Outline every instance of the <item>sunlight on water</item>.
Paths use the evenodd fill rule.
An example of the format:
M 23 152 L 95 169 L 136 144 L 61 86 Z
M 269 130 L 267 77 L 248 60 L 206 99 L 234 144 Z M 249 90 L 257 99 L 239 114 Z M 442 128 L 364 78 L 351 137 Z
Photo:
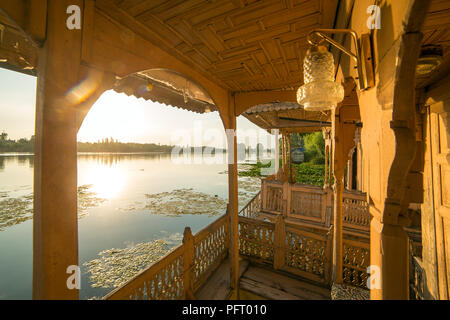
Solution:
M 124 170 L 116 166 L 109 167 L 100 165 L 90 168 L 85 172 L 80 173 L 86 176 L 87 179 L 89 179 L 91 186 L 90 191 L 94 192 L 100 198 L 108 199 L 112 199 L 118 197 L 120 193 L 124 188 L 126 184 L 126 176 Z
M 228 186 L 227 165 L 214 163 L 208 165 L 199 161 L 177 164 L 166 154 L 86 154 L 78 154 L 78 210 L 79 264 L 82 273 L 80 299 L 89 299 L 102 297 L 118 285 L 127 280 L 181 242 L 184 229 L 188 225 L 194 234 L 225 213 L 228 196 Z M 33 171 L 34 161 L 32 155 L 4 155 L 0 156 L 0 258 L 0 299 L 31 299 L 32 267 L 32 231 Z M 239 177 L 239 207 L 244 206 L 260 188 L 260 179 L 251 177 Z M 245 165 L 239 165 L 237 169 L 245 169 Z

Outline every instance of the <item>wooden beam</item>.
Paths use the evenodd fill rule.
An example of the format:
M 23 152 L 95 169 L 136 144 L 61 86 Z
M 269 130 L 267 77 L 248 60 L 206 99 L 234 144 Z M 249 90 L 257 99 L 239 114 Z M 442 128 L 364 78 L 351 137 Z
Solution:
M 147 27 L 115 6 L 111 1 L 100 0 L 95 2 L 95 10 L 94 17 L 88 17 L 92 30 L 84 32 L 89 36 L 91 44 L 89 48 L 83 48 L 83 61 L 88 65 L 108 72 L 112 72 L 122 77 L 141 71 L 152 69 L 168 69 L 179 73 L 196 82 L 205 89 L 214 101 L 220 112 L 223 122 L 229 122 L 228 117 L 222 115 L 228 114 L 228 90 L 196 67 L 179 59 L 162 48 L 167 41 L 161 38 L 158 43 L 153 43 L 150 39 L 155 37 L 156 32 Z
M 22 1 L 0 0 L 0 13 L 7 17 L 13 25 L 23 32 L 36 46 L 41 46 L 45 40 L 47 21 L 47 0 L 28 0 Z M 65 11 L 63 16 L 66 16 Z

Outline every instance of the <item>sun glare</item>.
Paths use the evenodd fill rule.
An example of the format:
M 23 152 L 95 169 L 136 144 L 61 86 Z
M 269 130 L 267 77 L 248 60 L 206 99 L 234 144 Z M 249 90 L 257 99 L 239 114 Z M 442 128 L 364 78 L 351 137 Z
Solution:
M 109 166 L 99 165 L 89 169 L 84 173 L 89 181 L 89 184 L 92 185 L 90 191 L 94 192 L 99 197 L 105 199 L 113 199 L 117 197 L 124 188 L 126 184 L 126 173 L 120 168 L 116 166 Z
M 96 142 L 107 137 L 112 137 L 120 141 L 129 142 L 136 142 L 136 137 L 141 137 L 144 133 L 144 129 L 153 128 L 155 127 L 152 122 L 152 118 L 145 115 L 145 108 L 144 101 L 136 99 L 135 97 L 129 97 L 124 94 L 119 94 L 113 91 L 106 91 L 93 106 L 86 117 L 79 131 L 78 136 L 78 141 Z

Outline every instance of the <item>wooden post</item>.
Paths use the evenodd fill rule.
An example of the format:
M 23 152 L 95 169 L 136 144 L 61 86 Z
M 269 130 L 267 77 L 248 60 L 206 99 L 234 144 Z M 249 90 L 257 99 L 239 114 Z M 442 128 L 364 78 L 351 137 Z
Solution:
M 274 269 L 276 270 L 280 269 L 284 266 L 285 260 L 286 240 L 286 236 L 284 218 L 282 215 L 278 215 L 275 222 L 274 241 Z
M 349 160 L 347 162 L 347 190 L 352 190 L 353 174 L 353 162 L 352 157 L 354 156 L 351 156 Z
M 184 247 L 184 283 L 185 299 L 191 300 L 195 299 L 193 290 L 194 286 L 194 240 L 191 231 L 190 227 L 186 227 L 184 231 L 183 243 Z
M 325 176 L 324 187 L 327 187 L 329 183 L 328 178 L 328 172 L 329 154 L 329 147 L 327 144 L 325 147 Z
M 34 182 L 33 254 L 33 299 L 78 299 L 76 280 L 72 281 L 68 277 L 76 278 L 73 272 L 67 273 L 69 266 L 78 266 L 77 194 L 77 108 L 78 102 L 70 90 L 78 83 L 80 69 L 81 41 L 81 30 L 68 30 L 66 23 L 68 5 L 78 5 L 83 12 L 83 0 L 48 0 L 47 5 L 47 18 L 46 39 L 43 47 L 39 49 L 39 62 L 37 68 L 36 127 Z
M 375 280 L 371 282 L 371 288 L 370 296 L 372 300 L 378 300 L 401 299 L 405 300 L 409 299 L 409 244 L 408 237 L 402 226 L 389 224 L 380 222 L 379 218 L 375 216 L 371 219 L 370 232 L 370 264 L 380 269 L 371 272 Z M 376 279 L 377 276 L 382 279 Z
M 279 170 L 279 130 L 277 129 L 275 129 L 275 176 L 276 176 Z
M 230 248 L 229 246 L 231 272 L 230 279 L 230 286 L 238 292 L 239 274 L 239 245 L 238 222 L 238 191 L 237 168 L 237 152 L 236 129 L 236 118 L 232 115 L 230 118 L 230 126 L 227 130 L 228 152 L 228 162 L 229 206 L 230 228 Z
M 343 234 L 342 230 L 343 216 L 343 191 L 344 187 L 343 176 L 339 177 L 335 176 L 335 183 L 334 187 L 335 191 L 334 204 L 334 219 L 333 242 L 333 274 L 332 278 L 335 283 L 339 284 L 343 284 Z

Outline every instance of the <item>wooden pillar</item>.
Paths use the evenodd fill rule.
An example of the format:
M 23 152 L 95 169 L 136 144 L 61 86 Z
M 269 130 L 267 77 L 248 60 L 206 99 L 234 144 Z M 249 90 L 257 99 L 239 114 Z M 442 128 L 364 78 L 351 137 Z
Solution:
M 194 276 L 193 268 L 194 264 L 194 239 L 190 227 L 186 227 L 184 231 L 183 243 L 184 247 L 184 285 L 185 299 L 191 300 L 195 298 L 193 290 Z
M 347 190 L 352 190 L 353 174 L 353 163 L 352 156 L 350 156 L 350 158 L 347 162 L 347 187 L 346 185 Z
M 291 183 L 292 169 L 292 165 L 291 140 L 291 135 L 289 132 L 287 135 L 287 145 L 288 163 L 288 177 L 287 182 Z
M 380 222 L 380 218 L 375 217 L 371 220 L 370 231 L 370 264 L 378 268 L 371 272 L 374 279 L 371 283 L 371 287 L 370 296 L 372 300 L 386 300 L 391 299 L 395 300 L 399 299 L 404 300 L 409 300 L 409 244 L 408 237 L 402 226 L 385 223 Z M 380 279 L 376 279 L 377 275 Z
M 349 107 L 346 106 L 347 101 L 345 99 L 340 107 L 332 111 L 332 142 L 334 187 L 334 214 L 333 253 L 333 267 L 332 278 L 335 283 L 342 284 L 343 282 L 343 202 L 344 181 L 345 169 L 348 159 L 350 151 L 354 146 L 354 142 L 353 138 L 355 133 L 356 127 L 355 123 L 359 116 L 359 110 L 355 110 L 353 106 Z M 355 85 L 353 79 L 345 82 L 346 92 L 352 92 Z M 352 111 L 344 113 L 343 110 Z
M 279 170 L 279 130 L 277 129 L 275 129 L 275 176 L 278 172 Z
M 282 269 L 285 263 L 286 241 L 286 235 L 285 224 L 283 215 L 277 215 L 275 223 L 274 238 L 274 269 L 277 270 Z
M 234 115 L 231 115 L 229 119 L 229 126 L 227 129 L 228 155 L 228 169 L 229 201 L 228 213 L 230 218 L 230 241 L 229 252 L 231 269 L 230 282 L 231 287 L 237 290 L 238 294 L 239 272 L 239 245 L 238 222 L 238 189 L 237 166 L 237 149 L 236 126 L 236 119 Z M 234 110 L 234 107 L 229 109 Z
M 343 220 L 343 205 L 342 207 L 343 199 L 344 179 L 343 175 L 339 176 L 335 175 L 334 192 L 334 205 L 333 246 L 333 273 L 332 278 L 335 283 L 339 284 L 343 284 L 343 232 L 342 228 Z
M 332 178 L 334 170 L 334 163 L 333 158 L 334 148 L 334 144 L 332 140 L 330 140 L 329 147 L 329 163 L 328 176 L 328 180 L 330 187 L 332 183 Z
M 48 0 L 47 5 L 47 34 L 45 43 L 39 52 L 39 63 L 37 69 L 36 130 L 34 180 L 33 256 L 33 299 L 78 299 L 78 289 L 68 289 L 67 282 L 69 275 L 66 268 L 78 265 L 77 202 L 77 117 L 76 103 L 69 91 L 77 84 L 80 70 L 81 38 L 81 30 L 69 30 L 66 25 L 68 5 L 78 5 L 83 11 L 83 0 Z

